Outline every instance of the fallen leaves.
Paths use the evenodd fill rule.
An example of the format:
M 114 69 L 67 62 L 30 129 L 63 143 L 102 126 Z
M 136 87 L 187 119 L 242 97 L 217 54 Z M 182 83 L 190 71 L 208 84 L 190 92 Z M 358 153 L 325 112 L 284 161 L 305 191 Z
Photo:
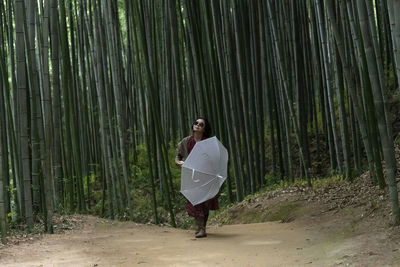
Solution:
M 7 238 L 7 242 L 5 245 L 0 243 L 0 248 L 1 248 L 7 245 L 16 245 L 22 243 L 32 243 L 36 240 L 41 239 L 44 234 L 45 230 L 43 220 L 38 220 L 38 223 L 35 224 L 32 233 L 26 233 L 24 228 L 17 225 L 9 230 L 10 232 Z M 53 218 L 53 226 L 55 234 L 62 234 L 68 231 L 81 229 L 83 227 L 86 220 L 84 215 L 63 215 L 55 214 Z

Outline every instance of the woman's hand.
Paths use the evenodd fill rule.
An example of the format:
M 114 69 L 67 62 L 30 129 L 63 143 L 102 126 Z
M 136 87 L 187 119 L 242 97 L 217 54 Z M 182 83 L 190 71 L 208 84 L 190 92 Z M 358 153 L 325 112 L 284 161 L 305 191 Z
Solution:
M 182 167 L 182 166 L 184 162 L 185 161 L 179 161 L 175 163 L 180 167 Z

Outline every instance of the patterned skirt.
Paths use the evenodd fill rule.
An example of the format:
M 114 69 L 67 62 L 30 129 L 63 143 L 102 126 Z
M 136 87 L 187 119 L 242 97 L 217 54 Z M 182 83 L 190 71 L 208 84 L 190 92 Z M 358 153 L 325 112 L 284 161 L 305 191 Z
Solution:
M 215 196 L 215 197 L 202 203 L 198 204 L 194 206 L 187 200 L 186 203 L 186 209 L 189 216 L 196 217 L 204 217 L 208 216 L 209 212 L 209 210 L 217 210 L 219 209 L 219 205 L 218 200 L 219 195 Z

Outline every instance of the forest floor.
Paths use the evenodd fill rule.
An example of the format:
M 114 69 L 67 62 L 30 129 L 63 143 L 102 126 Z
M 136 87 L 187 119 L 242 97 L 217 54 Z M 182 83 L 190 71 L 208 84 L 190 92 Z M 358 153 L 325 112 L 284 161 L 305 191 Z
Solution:
M 261 193 L 216 214 L 212 219 L 207 229 L 208 237 L 201 239 L 194 238 L 193 230 L 176 229 L 168 226 L 160 226 L 113 221 L 87 215 L 75 215 L 58 218 L 57 233 L 52 235 L 36 235 L 10 238 L 10 243 L 0 248 L 0 266 L 400 266 L 400 228 L 390 226 L 390 208 L 387 197 L 387 189 L 381 190 L 370 182 L 369 175 L 365 173 L 352 183 L 340 180 L 334 180 L 321 184 L 315 183 L 313 190 L 299 186 L 293 186 L 278 190 Z

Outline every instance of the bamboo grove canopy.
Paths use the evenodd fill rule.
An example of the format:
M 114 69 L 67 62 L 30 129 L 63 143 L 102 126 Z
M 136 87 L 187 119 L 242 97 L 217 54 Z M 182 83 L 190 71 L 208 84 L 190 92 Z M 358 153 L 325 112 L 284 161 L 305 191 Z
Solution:
M 157 224 L 160 210 L 167 212 L 173 226 L 179 187 L 173 177 L 175 171 L 171 154 L 177 141 L 190 133 L 190 126 L 195 116 L 202 115 L 210 119 L 214 132 L 228 148 L 231 165 L 226 184 L 227 201 L 242 201 L 246 195 L 254 193 L 266 184 L 304 179 L 310 187 L 315 177 L 334 173 L 352 180 L 351 174 L 369 170 L 372 181 L 382 188 L 388 185 L 394 223 L 400 223 L 393 136 L 399 131 L 393 127 L 388 105 L 392 96 L 398 94 L 398 81 L 400 77 L 400 0 L 221 0 L 117 0 L 0 0 L 0 227 L 4 238 L 9 221 L 24 223 L 29 230 L 43 217 L 47 231 L 52 232 L 53 211 L 91 212 L 112 218 L 134 218 L 140 211 L 135 200 L 146 191 Z

